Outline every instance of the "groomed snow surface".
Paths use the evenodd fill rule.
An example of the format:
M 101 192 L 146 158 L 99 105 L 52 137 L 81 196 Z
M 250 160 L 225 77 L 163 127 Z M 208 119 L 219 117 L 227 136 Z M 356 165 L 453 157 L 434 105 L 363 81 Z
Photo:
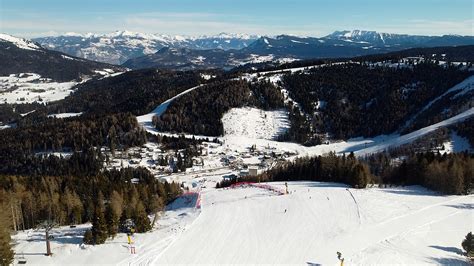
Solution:
M 290 125 L 288 118 L 288 113 L 286 110 L 266 111 L 255 108 L 246 107 L 244 108 L 234 108 L 223 115 L 222 122 L 224 126 L 224 135 L 229 136 L 245 136 L 250 138 L 271 140 L 284 133 L 289 129 Z
M 351 189 L 341 184 L 310 182 L 288 182 L 290 194 L 279 196 L 270 191 L 254 187 L 242 187 L 227 189 L 213 189 L 214 182 L 220 175 L 203 182 L 207 187 L 201 191 L 202 209 L 193 208 L 195 199 L 181 199 L 167 211 L 152 232 L 135 235 L 136 255 L 129 254 L 126 236 L 122 234 L 102 245 L 81 247 L 78 233 L 82 233 L 87 225 L 75 229 L 63 228 L 56 230 L 52 246 L 54 255 L 50 258 L 44 256 L 44 242 L 40 240 L 39 232 L 29 231 L 30 241 L 26 241 L 28 233 L 21 233 L 14 237 L 19 243 L 14 249 L 19 253 L 24 252 L 29 264 L 108 264 L 131 265 L 195 264 L 289 264 L 300 265 L 315 264 L 334 265 L 338 263 L 336 252 L 341 252 L 347 264 L 369 265 L 394 264 L 468 264 L 461 254 L 461 241 L 472 228 L 474 219 L 472 211 L 474 196 L 441 196 L 420 187 Z M 268 183 L 280 189 L 284 189 L 284 183 Z

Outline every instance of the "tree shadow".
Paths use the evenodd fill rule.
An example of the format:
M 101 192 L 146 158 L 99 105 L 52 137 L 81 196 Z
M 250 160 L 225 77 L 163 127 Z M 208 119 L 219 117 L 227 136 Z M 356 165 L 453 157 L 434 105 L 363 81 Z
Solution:
M 443 265 L 471 265 L 467 260 L 467 259 L 456 258 L 452 257 L 448 258 L 437 258 L 431 257 L 430 259 L 436 263 L 436 264 Z
M 463 251 L 459 248 L 455 247 L 446 247 L 440 246 L 433 245 L 429 246 L 429 247 L 445 251 L 453 253 L 460 255 L 463 255 Z
M 474 209 L 474 204 L 472 203 L 462 203 L 464 204 L 452 205 L 446 205 L 446 206 L 458 209 Z
M 411 189 L 408 187 L 406 188 L 394 188 L 384 189 L 384 192 L 392 194 L 406 195 L 415 196 L 442 196 L 441 194 L 425 189 Z

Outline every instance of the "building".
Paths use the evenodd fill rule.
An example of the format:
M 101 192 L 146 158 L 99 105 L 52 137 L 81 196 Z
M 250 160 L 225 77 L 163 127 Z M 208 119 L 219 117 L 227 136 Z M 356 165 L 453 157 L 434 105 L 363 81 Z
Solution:
M 259 170 L 257 166 L 249 166 L 248 169 L 249 170 L 249 174 L 250 176 L 254 176 L 258 175 Z

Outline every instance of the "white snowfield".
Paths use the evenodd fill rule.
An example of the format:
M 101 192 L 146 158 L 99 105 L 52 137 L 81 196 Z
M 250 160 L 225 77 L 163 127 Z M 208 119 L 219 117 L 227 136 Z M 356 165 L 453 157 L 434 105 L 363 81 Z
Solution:
M 213 190 L 203 193 L 203 205 L 201 214 L 187 231 L 164 251 L 152 264 L 160 265 L 167 264 L 293 264 L 297 265 L 316 264 L 333 265 L 337 264 L 336 251 L 341 252 L 347 263 L 360 265 L 377 264 L 445 264 L 449 263 L 468 264 L 460 254 L 461 250 L 460 243 L 467 232 L 472 229 L 474 215 L 472 209 L 473 196 L 439 196 L 420 187 L 412 187 L 392 189 L 365 189 L 361 190 L 349 189 L 340 184 L 305 182 L 289 182 L 290 195 L 276 196 L 270 192 L 255 188 L 227 189 Z M 271 184 L 279 187 L 284 188 L 283 183 Z
M 75 91 L 74 86 L 87 81 L 92 77 L 84 76 L 80 82 L 75 81 L 57 82 L 49 78 L 45 78 L 36 73 L 20 73 L 16 74 L 11 74 L 7 76 L 0 76 L 0 103 L 31 103 L 35 102 L 42 103 L 46 103 L 61 100 L 65 98 Z M 101 70 L 95 70 L 96 73 L 102 77 L 100 78 L 117 76 L 125 72 L 115 72 L 111 69 L 103 69 Z
M 245 136 L 249 138 L 271 140 L 284 133 L 289 129 L 290 125 L 288 118 L 288 113 L 286 110 L 266 111 L 255 108 L 246 107 L 242 108 L 233 108 L 223 115 L 222 120 L 224 127 L 224 135 L 229 136 L 229 135 L 236 136 Z
M 80 112 L 78 113 L 64 113 L 52 114 L 48 115 L 48 117 L 59 118 L 67 118 L 72 117 L 79 116 L 83 114 L 84 113 Z
M 74 91 L 73 87 L 79 83 L 74 81 L 66 82 L 56 82 L 46 78 L 42 78 L 39 74 L 33 73 L 20 73 L 18 74 L 12 74 L 8 76 L 0 76 L 0 103 L 30 103 L 35 102 L 44 103 L 63 99 L 69 95 Z
M 161 217 L 156 227 L 149 233 L 134 235 L 136 254 L 130 254 L 125 234 L 119 234 L 116 238 L 98 246 L 80 246 L 83 231 L 91 225 L 87 224 L 74 229 L 65 227 L 55 230 L 52 242 L 53 257 L 43 256 L 45 247 L 41 232 L 20 233 L 13 238 L 19 243 L 14 247 L 17 253 L 24 253 L 29 264 L 49 264 L 58 265 L 81 264 L 138 265 L 197 265 L 249 264 L 337 265 L 336 251 L 341 252 L 347 265 L 442 264 L 469 265 L 461 253 L 461 241 L 474 225 L 473 196 L 441 196 L 420 187 L 351 189 L 342 184 L 311 182 L 288 182 L 290 194 L 279 196 L 270 191 L 254 187 L 227 189 L 214 189 L 215 180 L 220 179 L 220 175 L 206 178 L 202 192 L 202 209 L 195 209 L 193 200 L 181 200 L 172 205 Z M 267 183 L 273 186 L 284 190 L 284 183 Z

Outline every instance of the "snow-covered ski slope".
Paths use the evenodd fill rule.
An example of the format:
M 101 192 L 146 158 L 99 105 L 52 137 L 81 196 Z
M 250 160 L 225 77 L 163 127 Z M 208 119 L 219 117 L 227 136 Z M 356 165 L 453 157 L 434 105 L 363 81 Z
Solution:
M 421 187 L 352 189 L 341 184 L 313 182 L 288 182 L 290 194 L 280 195 L 264 189 L 253 187 L 240 187 L 229 189 L 214 189 L 213 184 L 221 175 L 211 177 L 206 177 L 201 195 L 201 209 L 192 208 L 197 201 L 183 198 L 170 205 L 158 221 L 158 225 L 150 232 L 133 236 L 137 254 L 130 254 L 125 234 L 121 234 L 102 245 L 80 245 L 84 231 L 90 224 L 78 226 L 74 229 L 63 227 L 54 230 L 52 243 L 53 257 L 47 257 L 43 255 L 45 249 L 42 232 L 32 230 L 21 232 L 14 236 L 16 254 L 24 253 L 29 264 L 66 265 L 74 264 L 83 265 L 178 265 L 230 265 L 281 264 L 302 265 L 313 264 L 334 265 L 338 263 L 336 252 L 341 252 L 347 265 L 421 265 L 438 264 L 469 265 L 461 254 L 461 240 L 474 227 L 473 196 L 442 196 Z M 272 185 L 284 191 L 284 183 L 270 183 Z
M 441 95 L 437 97 L 424 106 L 423 108 L 410 119 L 408 120 L 401 130 L 402 130 L 408 126 L 422 113 L 432 106 L 433 104 L 452 92 L 458 92 L 452 97 L 458 97 L 458 96 L 468 92 L 469 91 L 474 89 L 474 75 L 473 75 L 451 88 Z
M 362 190 L 350 189 L 340 184 L 303 182 L 289 182 L 290 195 L 277 196 L 267 191 L 253 187 L 245 188 L 210 190 L 203 193 L 202 211 L 191 227 L 155 259 L 151 263 L 156 265 L 169 264 L 288 264 L 303 265 L 310 263 L 329 265 L 337 264 L 336 252 L 341 251 L 348 264 L 368 265 L 391 264 L 427 264 L 466 263 L 460 254 L 460 243 L 466 233 L 472 229 L 474 215 L 472 208 L 473 196 L 439 196 L 420 187 L 414 187 L 386 189 L 366 189 Z M 284 188 L 281 182 L 275 185 Z
M 194 87 L 193 87 L 184 91 L 169 99 L 165 101 L 158 106 L 151 112 L 147 114 L 140 116 L 137 117 L 137 121 L 143 125 L 147 131 L 152 132 L 150 133 L 155 133 L 156 131 L 152 124 L 152 120 L 154 116 L 159 116 L 163 114 L 167 109 L 170 103 L 176 99 L 200 87 L 204 85 L 199 85 Z
M 355 150 L 356 155 L 370 154 L 379 152 L 385 150 L 390 147 L 395 147 L 400 146 L 404 144 L 410 143 L 419 138 L 442 127 L 445 127 L 456 123 L 461 122 L 474 115 L 474 108 L 471 108 L 457 115 L 450 118 L 429 126 L 423 128 L 412 132 L 407 134 L 392 138 L 382 142 L 383 143 L 378 143 L 367 148 L 364 148 L 359 150 Z

